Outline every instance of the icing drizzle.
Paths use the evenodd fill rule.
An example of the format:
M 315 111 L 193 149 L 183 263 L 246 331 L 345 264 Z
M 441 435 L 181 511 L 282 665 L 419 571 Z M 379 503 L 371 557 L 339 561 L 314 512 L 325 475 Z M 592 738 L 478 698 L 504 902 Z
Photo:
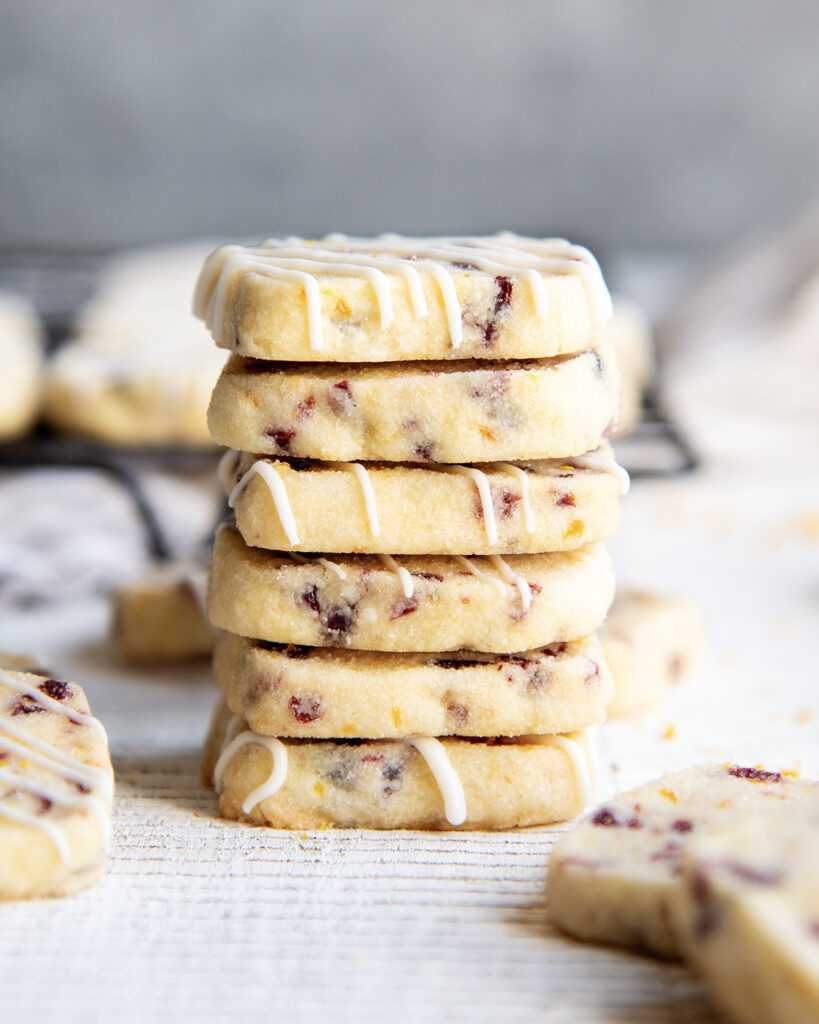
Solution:
M 412 597 L 414 592 L 414 582 L 410 573 L 406 568 L 399 566 L 395 559 L 390 554 L 382 554 L 378 556 L 384 565 L 398 576 L 401 583 L 404 595 L 407 598 Z
M 572 735 L 527 735 L 518 737 L 518 742 L 526 744 L 539 744 L 553 747 L 562 751 L 569 759 L 576 782 L 582 811 L 591 803 L 594 796 L 595 778 L 594 762 L 591 750 L 591 737 L 586 729 Z
M 65 795 L 46 783 L 30 780 L 0 764 L 0 782 L 5 782 L 13 789 L 29 793 L 54 805 L 68 808 L 85 806 L 98 818 L 105 844 L 110 840 L 110 817 L 107 804 L 113 790 L 113 779 L 101 769 L 87 764 L 62 752 L 51 744 L 14 725 L 4 718 L 0 718 L 0 732 L 3 736 L 2 745 L 5 751 L 19 755 L 23 761 L 33 763 L 87 791 L 72 795 Z M 103 738 L 108 739 L 101 723 L 88 713 L 64 706 L 41 691 L 0 671 L 0 685 L 34 699 L 46 709 L 61 715 L 76 725 L 90 728 Z M 0 816 L 42 831 L 52 842 L 62 863 L 68 865 L 71 859 L 70 850 L 64 835 L 56 825 L 38 815 L 24 812 L 0 799 Z
M 238 731 L 242 722 L 233 715 L 225 731 L 224 746 L 214 768 L 213 777 L 213 785 L 217 794 L 222 792 L 224 772 L 237 751 L 248 744 L 257 744 L 265 747 L 272 755 L 273 765 L 270 775 L 264 782 L 249 793 L 242 805 L 243 814 L 248 814 L 261 802 L 276 793 L 287 779 L 287 748 L 279 739 L 261 735 L 249 729 Z
M 328 464 L 334 468 L 350 472 L 355 476 L 360 486 L 364 500 L 371 535 L 377 538 L 380 533 L 377 506 L 372 484 L 366 467 L 360 463 L 353 463 L 338 462 Z
M 499 462 L 492 464 L 492 467 L 502 472 L 505 472 L 516 477 L 520 483 L 521 489 L 521 499 L 524 512 L 524 520 L 526 529 L 529 534 L 534 533 L 535 529 L 535 523 L 534 516 L 529 497 L 529 481 L 527 473 L 519 467 L 509 463 Z
M 476 484 L 480 498 L 487 540 L 490 545 L 495 545 L 498 541 L 497 527 L 492 499 L 491 489 L 487 475 L 471 466 L 457 465 L 440 465 L 439 470 L 468 477 Z
M 594 324 L 599 328 L 611 314 L 611 300 L 596 260 L 586 249 L 561 239 L 531 239 L 507 232 L 494 236 L 435 238 L 412 238 L 389 233 L 372 240 L 332 233 L 316 243 L 295 237 L 265 240 L 260 246 L 224 245 L 209 255 L 197 281 L 193 307 L 195 314 L 204 320 L 218 342 L 222 342 L 227 298 L 231 279 L 238 271 L 248 271 L 270 278 L 300 283 L 305 290 L 309 347 L 318 352 L 323 346 L 321 295 L 316 275 L 324 273 L 362 278 L 372 286 L 377 301 L 382 329 L 390 326 L 394 318 L 389 274 L 400 275 L 407 286 L 414 316 L 419 320 L 429 314 L 419 270 L 431 275 L 439 288 L 453 350 L 462 345 L 462 315 L 451 267 L 463 262 L 494 276 L 515 276 L 527 282 L 537 318 L 543 320 L 548 314 L 548 302 L 543 274 L 579 275 L 587 295 Z
M 444 747 L 438 739 L 431 737 L 410 737 L 405 741 L 417 750 L 427 764 L 435 779 L 444 801 L 445 814 L 448 822 L 455 826 L 461 825 L 466 820 L 467 812 L 465 797 L 461 780 L 452 765 Z
M 233 508 L 236 502 L 252 476 L 259 475 L 267 486 L 275 505 L 280 522 L 290 544 L 294 545 L 299 543 L 297 525 L 290 506 L 285 485 L 274 466 L 262 460 L 257 460 L 241 478 L 231 490 L 228 500 L 229 507 Z
M 316 557 L 315 561 L 334 573 L 342 580 L 346 580 L 347 576 L 346 571 L 336 563 L 324 557 Z M 312 560 L 299 553 L 294 552 L 290 554 L 294 561 L 300 564 L 310 564 Z
M 531 589 L 525 578 L 513 572 L 509 565 L 498 555 L 491 555 L 487 557 L 507 582 L 517 588 L 519 592 L 524 613 L 528 612 L 531 606 Z
M 584 455 L 572 457 L 560 461 L 575 468 L 595 470 L 609 473 L 617 478 L 620 483 L 620 494 L 624 495 L 628 493 L 630 486 L 630 478 L 628 472 L 610 455 L 595 450 Z

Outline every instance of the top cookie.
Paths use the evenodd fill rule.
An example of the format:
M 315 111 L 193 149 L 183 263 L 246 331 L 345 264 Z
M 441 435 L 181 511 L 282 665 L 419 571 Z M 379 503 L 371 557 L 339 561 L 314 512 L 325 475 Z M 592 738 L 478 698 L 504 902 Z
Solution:
M 587 250 L 561 239 L 535 239 L 504 233 L 489 237 L 413 238 L 387 234 L 371 240 L 334 234 L 314 242 L 298 238 L 270 239 L 255 247 L 224 245 L 208 256 L 197 283 L 193 311 L 206 322 L 218 345 L 247 356 L 278 361 L 387 362 L 408 360 L 541 358 L 586 350 L 611 314 L 611 301 L 596 260 Z

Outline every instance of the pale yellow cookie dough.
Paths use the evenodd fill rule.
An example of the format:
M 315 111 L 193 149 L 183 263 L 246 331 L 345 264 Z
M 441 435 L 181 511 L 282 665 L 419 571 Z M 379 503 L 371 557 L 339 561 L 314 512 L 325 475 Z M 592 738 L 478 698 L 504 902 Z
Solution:
M 90 714 L 85 694 L 77 684 L 2 668 L 0 672 L 0 900 L 69 895 L 94 883 L 105 873 L 111 822 L 113 776 L 104 728 Z
M 24 297 L 10 293 L 0 293 L 0 440 L 15 439 L 30 429 L 38 415 L 41 397 L 43 368 L 42 329 L 35 309 Z
M 666 696 L 671 687 L 695 669 L 703 657 L 705 644 L 702 612 L 697 604 L 689 599 L 634 590 L 619 590 L 600 632 L 600 638 L 606 658 L 615 680 L 615 695 L 609 710 L 610 716 L 634 714 L 652 707 Z
M 742 1024 L 815 1024 L 819 1019 L 819 816 L 794 815 L 791 821 L 770 820 L 764 811 L 720 836 L 707 836 L 692 842 L 683 864 L 681 925 L 686 956 L 703 978 L 716 1001 L 733 1019 Z
M 602 336 L 614 349 L 620 376 L 621 388 L 621 403 L 618 427 L 615 436 L 619 438 L 625 437 L 636 429 L 641 419 L 643 395 L 650 383 L 655 369 L 654 348 L 650 322 L 645 312 L 637 303 L 615 295 L 612 316 L 603 329 Z
M 557 925 L 578 939 L 634 947 L 665 957 L 681 957 L 683 944 L 678 923 L 678 905 L 682 895 L 681 869 L 687 845 L 705 833 L 717 834 L 759 814 L 819 813 L 819 783 L 804 781 L 761 769 L 729 765 L 702 765 L 672 774 L 607 801 L 554 847 L 549 864 L 547 895 L 550 916 Z
M 500 829 L 551 823 L 571 818 L 582 810 L 586 793 L 576 765 L 567 750 L 531 738 L 527 741 L 473 741 L 466 739 L 443 739 L 443 749 L 463 788 L 467 816 L 459 827 L 448 822 L 441 790 L 426 762 L 412 745 L 398 740 L 364 741 L 284 740 L 287 763 L 285 780 L 277 792 L 244 811 L 243 805 L 253 791 L 270 779 L 273 763 L 270 751 L 255 741 L 240 747 L 225 766 L 218 812 L 225 817 L 260 825 L 294 829 L 337 827 L 341 828 Z M 216 710 L 206 746 L 203 776 L 210 783 L 227 735 L 238 736 L 244 727 L 222 703 Z M 575 740 L 580 758 L 589 758 L 585 736 Z
M 234 506 L 238 528 L 249 545 L 279 550 L 411 554 L 471 553 L 476 555 L 571 550 L 608 538 L 616 529 L 623 482 L 611 469 L 583 468 L 557 459 L 514 463 L 526 475 L 523 483 L 511 465 L 480 464 L 474 467 L 485 475 L 491 498 L 491 514 L 487 516 L 476 481 L 466 476 L 411 464 L 368 463 L 365 474 L 372 492 L 377 534 L 359 480 L 349 468 L 321 463 L 262 459 L 281 480 L 297 532 L 295 543 L 285 529 L 270 487 L 261 474 L 253 471 L 235 496 Z M 235 453 L 222 459 L 221 478 L 228 496 L 257 461 L 254 456 Z M 610 446 L 604 443 L 599 452 L 602 462 L 614 466 Z
M 447 362 L 358 365 L 259 363 L 233 355 L 216 384 L 207 417 L 215 442 L 247 452 L 332 460 L 373 460 L 452 463 L 563 457 L 591 451 L 616 426 L 619 403 L 619 383 L 611 349 L 603 345 L 579 354 L 519 363 Z
M 232 712 L 245 719 L 252 730 L 269 735 L 315 738 L 400 738 L 409 734 L 477 736 L 569 732 L 602 722 L 613 685 L 598 642 L 594 637 L 513 655 L 481 654 L 467 650 L 445 654 L 398 654 L 273 645 L 223 633 L 217 639 L 213 670 Z
M 234 527 L 225 524 L 216 535 L 209 577 L 207 606 L 213 625 L 240 635 L 277 642 L 386 651 L 447 651 L 461 648 L 502 653 L 520 651 L 589 635 L 603 621 L 614 594 L 614 578 L 609 555 L 600 544 L 578 552 L 507 556 L 503 563 L 529 586 L 523 588 L 508 582 L 489 559 L 475 559 L 469 564 L 490 579 L 478 577 L 454 556 L 403 557 L 397 564 L 409 573 L 413 593 L 408 596 L 401 576 L 375 556 L 335 557 L 330 566 L 318 560 L 296 560 L 285 554 L 247 547 Z
M 204 605 L 205 569 L 198 566 L 174 565 L 156 569 L 144 578 L 124 585 L 112 593 L 112 640 L 120 655 L 126 660 L 139 663 L 186 660 L 208 655 L 213 647 L 213 632 L 208 622 Z
M 415 310 L 407 281 L 394 267 L 385 267 L 383 280 L 390 296 L 392 319 L 385 323 L 373 283 L 361 276 L 343 276 L 320 262 L 328 247 L 333 259 L 360 240 L 340 238 L 335 241 L 326 239 L 285 249 L 282 243 L 259 247 L 223 246 L 208 258 L 200 278 L 196 312 L 207 319 L 219 344 L 245 355 L 268 360 L 345 362 L 349 363 L 439 359 L 503 359 L 540 358 L 583 350 L 592 341 L 610 312 L 608 295 L 596 264 L 586 251 L 558 240 L 551 246 L 539 240 L 514 238 L 516 266 L 483 270 L 470 263 L 468 249 L 447 259 L 425 260 L 422 254 L 429 244 L 448 245 L 454 239 L 406 239 L 412 259 L 395 261 L 404 272 L 416 274 L 426 312 Z M 304 279 L 270 276 L 284 265 L 276 256 L 295 251 L 307 262 L 303 267 L 316 282 L 319 312 L 314 326 L 316 347 L 311 346 L 311 319 Z M 441 286 L 436 274 L 451 282 L 462 336 L 456 348 L 448 320 Z M 545 300 L 544 316 L 538 315 L 527 273 L 534 272 L 541 279 Z M 379 239 L 371 239 L 353 258 L 378 265 Z M 469 239 L 473 258 L 485 256 L 498 239 Z M 539 264 L 546 244 L 551 263 Z

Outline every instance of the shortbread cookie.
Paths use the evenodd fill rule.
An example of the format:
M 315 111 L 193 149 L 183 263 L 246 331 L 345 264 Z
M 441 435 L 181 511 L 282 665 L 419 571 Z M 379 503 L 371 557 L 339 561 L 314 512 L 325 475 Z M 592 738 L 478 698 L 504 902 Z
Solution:
M 702 658 L 704 647 L 704 632 L 701 610 L 697 604 L 685 598 L 671 597 L 635 590 L 619 590 L 599 634 L 606 658 L 615 680 L 615 695 L 608 713 L 613 716 L 631 714 L 650 708 L 661 700 L 673 685 L 694 669 Z
M 616 357 L 621 382 L 621 401 L 619 419 L 616 435 L 620 439 L 634 431 L 641 419 L 643 395 L 651 381 L 654 370 L 654 356 L 650 322 L 644 310 L 634 302 L 618 296 L 614 299 L 612 316 L 603 329 L 602 337 L 611 344 Z
M 85 696 L 78 684 L 5 669 L 0 671 L 0 899 L 69 895 L 92 884 L 104 874 L 111 822 L 113 776 L 104 728 L 90 713 Z
M 254 733 L 222 703 L 216 710 L 206 746 L 204 778 L 220 792 L 219 813 L 225 817 L 281 828 L 341 828 L 504 829 L 565 820 L 579 813 L 591 797 L 593 773 L 592 752 L 586 735 L 525 737 L 514 740 L 437 739 L 429 737 L 374 741 L 283 740 Z
M 233 355 L 214 388 L 208 416 L 211 433 L 217 443 L 247 452 L 332 460 L 374 460 L 447 463 L 573 456 L 591 450 L 616 426 L 619 398 L 616 364 L 608 346 L 574 355 L 520 363 L 438 362 L 344 366 L 256 362 Z
M 224 354 L 215 350 L 205 328 L 190 314 L 190 296 L 205 250 L 199 246 L 150 250 L 129 254 L 115 261 L 104 274 L 97 292 L 82 316 L 73 339 L 58 352 L 49 367 L 45 399 L 46 414 L 57 429 L 119 444 L 155 444 L 184 443 L 210 445 L 205 416 L 210 395 L 224 361 Z
M 764 814 L 721 836 L 707 837 L 693 842 L 684 862 L 682 888 L 685 895 L 682 927 L 686 956 L 704 977 L 716 1001 L 737 1021 L 743 1024 L 815 1024 L 819 1019 L 819 816 L 811 820 L 769 821 Z
M 176 564 L 156 569 L 143 579 L 124 585 L 113 593 L 112 641 L 123 658 L 136 662 L 176 661 L 205 656 L 211 652 L 213 645 L 213 632 L 208 622 L 205 607 L 205 569 L 195 564 Z
M 238 527 L 249 545 L 279 550 L 408 554 L 470 553 L 478 555 L 571 550 L 609 537 L 617 529 L 619 497 L 628 487 L 628 475 L 615 462 L 608 443 L 596 451 L 573 459 L 442 467 L 381 463 L 324 463 L 316 461 L 261 459 L 237 452 L 225 453 L 219 474 L 235 512 Z
M 687 844 L 703 833 L 717 833 L 763 811 L 768 814 L 797 807 L 819 812 L 819 783 L 798 780 L 758 768 L 744 768 L 734 765 L 702 765 L 670 775 L 608 801 L 556 845 L 551 856 L 547 886 L 550 914 L 555 923 L 577 938 L 640 948 L 665 957 L 681 956 L 682 945 L 675 917 L 681 892 L 680 869 Z
M 583 350 L 610 315 L 611 303 L 596 261 L 586 250 L 560 239 L 537 240 L 506 234 L 488 238 L 404 238 L 386 235 L 376 239 L 358 239 L 337 235 L 313 242 L 300 239 L 272 239 L 256 247 L 221 246 L 206 261 L 197 286 L 195 312 L 207 321 L 218 344 L 252 357 L 285 361 L 382 362 L 410 360 L 539 358 Z
M 598 642 L 594 637 L 510 656 L 461 651 L 439 654 L 399 654 L 276 645 L 222 633 L 216 641 L 214 672 L 232 712 L 244 719 L 252 730 L 268 735 L 317 738 L 402 738 L 409 734 L 477 736 L 567 732 L 603 722 L 613 686 Z
M 397 561 L 389 556 L 353 556 L 310 559 L 247 547 L 234 527 L 226 525 L 219 529 L 215 540 L 208 585 L 208 613 L 213 624 L 232 633 L 275 642 L 381 651 L 446 651 L 464 649 L 502 653 L 522 651 L 588 635 L 600 625 L 613 598 L 614 578 L 609 555 L 601 545 L 575 552 L 467 559 L 456 556 L 407 557 Z
M 39 412 L 42 383 L 43 354 L 42 347 L 42 330 L 35 309 L 21 296 L 0 292 L 0 440 L 14 439 L 25 433 L 33 424 Z

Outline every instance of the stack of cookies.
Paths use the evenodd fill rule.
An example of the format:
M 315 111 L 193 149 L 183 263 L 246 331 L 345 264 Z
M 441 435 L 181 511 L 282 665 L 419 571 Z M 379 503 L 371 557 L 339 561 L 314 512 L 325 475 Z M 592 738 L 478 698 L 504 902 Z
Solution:
M 604 439 L 616 426 L 619 388 L 611 351 L 599 336 L 611 304 L 597 264 L 587 251 L 562 240 L 534 240 L 506 234 L 487 238 L 326 237 L 320 241 L 274 240 L 252 248 L 225 246 L 207 258 L 194 302 L 219 344 L 233 350 L 212 397 L 208 420 L 214 441 L 228 447 L 220 472 L 236 518 L 216 534 L 207 598 L 211 622 L 221 630 L 213 664 L 224 696 L 207 741 L 205 775 L 220 794 L 220 812 L 227 817 L 280 827 L 503 828 L 561 821 L 579 813 L 592 795 L 593 761 L 589 730 L 604 719 L 613 686 L 594 632 L 604 619 L 615 590 L 610 561 L 600 542 L 614 531 L 625 478 Z

